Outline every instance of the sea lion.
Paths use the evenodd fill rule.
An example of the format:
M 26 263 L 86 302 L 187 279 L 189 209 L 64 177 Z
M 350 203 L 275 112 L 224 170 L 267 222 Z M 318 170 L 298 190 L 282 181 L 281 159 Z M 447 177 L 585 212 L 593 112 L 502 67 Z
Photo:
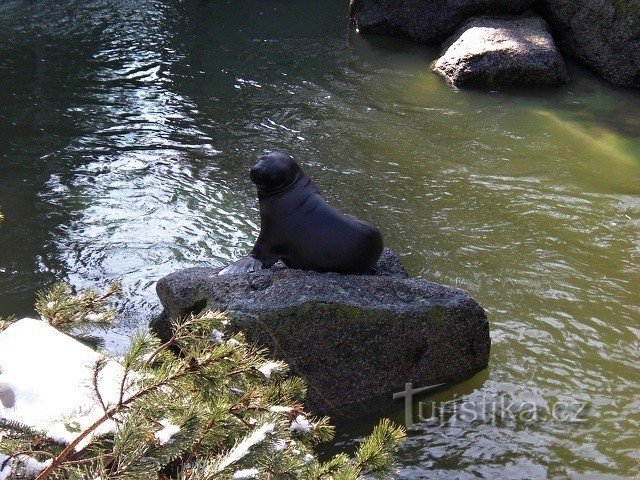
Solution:
M 237 274 L 268 268 L 280 260 L 289 268 L 348 274 L 361 274 L 370 272 L 383 251 L 383 240 L 379 229 L 370 223 L 342 213 L 327 203 L 311 180 L 291 157 L 285 153 L 276 151 L 261 156 L 250 172 L 251 180 L 256 184 L 258 193 L 261 225 L 259 236 L 249 256 L 239 260 L 222 270 L 220 274 Z

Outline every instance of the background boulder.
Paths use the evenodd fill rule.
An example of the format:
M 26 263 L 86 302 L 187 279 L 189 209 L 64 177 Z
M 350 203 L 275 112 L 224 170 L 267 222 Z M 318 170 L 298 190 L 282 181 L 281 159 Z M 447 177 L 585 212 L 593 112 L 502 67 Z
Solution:
M 350 17 L 359 32 L 395 36 L 421 42 L 434 43 L 441 43 L 459 27 L 464 21 L 473 16 L 489 14 L 515 14 L 522 13 L 534 6 L 535 0 L 350 0 Z
M 458 86 L 485 86 L 515 85 L 532 86 L 536 85 L 553 86 L 559 85 L 569 80 L 565 63 L 552 38 L 545 21 L 536 15 L 525 17 L 479 17 L 468 20 L 447 42 L 443 47 L 442 54 L 432 65 L 433 70 L 443 76 L 452 84 Z
M 640 1 L 636 0 L 541 0 L 541 12 L 550 24 L 562 50 L 586 64 L 612 83 L 625 86 L 640 87 Z

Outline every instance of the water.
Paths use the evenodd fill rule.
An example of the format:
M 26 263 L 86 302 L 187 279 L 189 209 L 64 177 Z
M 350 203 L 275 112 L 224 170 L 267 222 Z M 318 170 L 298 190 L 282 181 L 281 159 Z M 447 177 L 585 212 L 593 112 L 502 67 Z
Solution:
M 264 149 L 284 149 L 296 157 L 334 206 L 379 224 L 389 245 L 399 252 L 412 275 L 467 289 L 486 308 L 491 322 L 493 345 L 490 368 L 469 381 L 422 400 L 450 401 L 448 410 L 464 405 L 479 406 L 507 398 L 549 408 L 561 401 L 590 403 L 581 424 L 547 419 L 529 422 L 510 418 L 450 419 L 444 423 L 419 422 L 398 456 L 400 478 L 629 478 L 640 473 L 640 374 L 640 293 L 640 93 L 612 87 L 572 63 L 573 83 L 556 91 L 455 92 L 426 68 L 438 50 L 392 39 L 360 37 L 347 28 L 346 1 L 175 2 L 164 0 L 65 2 L 3 2 L 0 6 L 0 205 L 7 219 L 0 228 L 0 314 L 31 315 L 35 292 L 59 279 L 78 287 L 101 286 L 120 277 L 130 297 L 121 306 L 118 327 L 107 337 L 109 349 L 120 352 L 132 330 L 143 325 L 157 308 L 153 282 L 180 267 L 225 264 L 247 252 L 258 230 L 257 201 L 246 171 Z M 341 425 L 337 445 L 348 448 L 378 420 L 373 418 L 355 425 Z M 401 403 L 386 415 L 403 421 Z

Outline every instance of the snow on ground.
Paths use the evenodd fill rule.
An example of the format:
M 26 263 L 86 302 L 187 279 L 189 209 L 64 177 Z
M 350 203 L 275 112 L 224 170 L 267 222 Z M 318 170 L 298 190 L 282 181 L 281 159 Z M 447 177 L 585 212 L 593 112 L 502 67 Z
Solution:
M 14 479 L 35 477 L 37 474 L 49 465 L 50 461 L 45 462 L 41 462 L 31 457 L 24 455 L 19 455 L 10 459 L 7 455 L 0 454 L 0 480 L 9 480 Z
M 57 440 L 69 442 L 104 413 L 93 387 L 94 370 L 97 362 L 106 362 L 99 373 L 97 381 L 100 394 L 105 404 L 115 404 L 120 396 L 120 385 L 124 371 L 118 363 L 107 359 L 97 352 L 39 320 L 25 318 L 14 323 L 0 333 L 0 384 L 4 391 L 0 405 L 0 418 L 17 421 L 43 431 Z M 100 434 L 113 429 L 113 423 L 107 422 L 94 433 Z

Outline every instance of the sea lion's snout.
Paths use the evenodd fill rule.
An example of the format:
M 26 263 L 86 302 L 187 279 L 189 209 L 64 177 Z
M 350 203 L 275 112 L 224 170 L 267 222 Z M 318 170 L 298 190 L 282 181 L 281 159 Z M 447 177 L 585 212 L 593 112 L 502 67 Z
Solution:
M 278 187 L 282 182 L 283 176 L 276 168 L 270 167 L 268 163 L 261 159 L 250 170 L 250 177 L 253 183 L 260 187 Z
M 250 177 L 253 183 L 264 193 L 274 193 L 292 184 L 298 176 L 300 169 L 292 157 L 282 152 L 271 152 L 259 157 L 258 162 L 250 169 Z
M 259 160 L 250 170 L 250 178 L 252 182 L 258 185 L 262 183 L 265 176 L 263 161 Z

